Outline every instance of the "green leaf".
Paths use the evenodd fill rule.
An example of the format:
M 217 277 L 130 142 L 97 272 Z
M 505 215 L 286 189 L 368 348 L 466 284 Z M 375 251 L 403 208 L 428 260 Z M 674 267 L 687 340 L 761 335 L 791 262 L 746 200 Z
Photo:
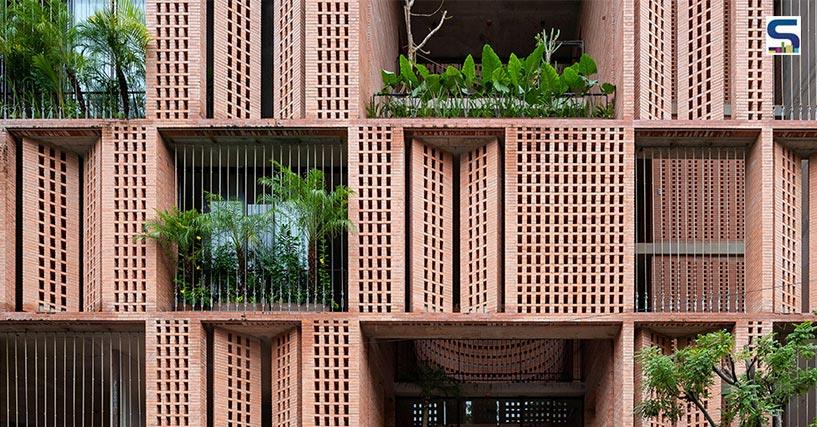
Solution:
M 511 82 L 514 86 L 519 86 L 522 78 L 522 71 L 523 65 L 516 55 L 512 53 L 509 59 L 507 67 L 508 74 Z
M 536 49 L 530 54 L 526 57 L 525 61 L 525 69 L 529 75 L 534 71 L 533 70 L 537 69 L 539 65 L 542 61 L 545 48 L 544 44 L 538 43 Z
M 597 66 L 594 60 L 587 53 L 583 53 L 579 61 L 570 68 L 574 68 L 577 73 L 583 76 L 589 76 L 597 73 Z
M 424 80 L 428 79 L 428 77 L 432 74 L 424 65 L 420 64 L 415 64 L 415 66 L 421 78 Z
M 462 86 L 463 80 L 463 76 L 460 70 L 452 66 L 448 66 L 442 75 L 443 85 L 450 89 L 457 87 Z
M 600 89 L 603 94 L 611 94 L 615 93 L 616 89 L 616 86 L 610 83 L 603 83 Z
M 510 92 L 510 78 L 507 71 L 501 66 L 493 70 L 492 77 L 492 84 L 494 89 L 498 92 L 502 94 L 506 94 Z
M 462 75 L 464 76 L 466 85 L 470 87 L 472 86 L 476 78 L 475 64 L 472 55 L 469 54 L 466 58 L 463 64 L 462 71 Z
M 584 91 L 585 87 L 585 82 L 579 74 L 574 68 L 568 67 L 563 72 L 561 76 L 561 80 L 566 87 L 572 92 L 576 93 L 580 93 Z
M 399 82 L 399 77 L 393 72 L 386 70 L 381 70 L 381 77 L 384 85 L 390 87 L 396 86 Z
M 495 52 L 490 45 L 486 44 L 483 48 L 482 55 L 482 80 L 484 85 L 492 81 L 494 71 L 497 69 L 502 67 L 502 63 L 499 57 Z
M 416 87 L 419 83 L 419 81 L 413 70 L 413 67 L 409 60 L 403 55 L 400 55 L 399 61 L 400 71 L 400 76 L 403 81 L 411 88 Z
M 549 93 L 555 95 L 560 95 L 564 93 L 566 89 L 566 87 L 560 78 L 558 73 L 554 67 L 550 64 L 544 64 L 540 78 L 540 88 Z

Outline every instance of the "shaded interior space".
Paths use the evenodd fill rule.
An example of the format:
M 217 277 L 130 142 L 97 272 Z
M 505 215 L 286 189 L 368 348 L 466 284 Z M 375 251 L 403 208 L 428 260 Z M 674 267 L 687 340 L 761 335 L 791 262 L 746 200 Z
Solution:
M 124 328 L 100 332 L 81 330 L 69 331 L 70 326 L 58 330 L 14 331 L 4 328 L 0 333 L 0 424 L 7 426 L 51 425 L 118 426 L 146 426 L 145 399 L 145 352 L 144 331 Z
M 371 402 L 361 417 L 361 424 L 404 427 L 443 426 L 578 426 L 605 425 L 613 404 L 606 396 L 613 392 L 613 341 L 605 339 L 464 339 L 430 338 L 406 340 L 364 337 L 365 347 L 362 357 L 361 400 Z
M 636 149 L 636 310 L 644 312 L 741 312 L 746 310 L 747 299 L 746 231 L 749 226 L 747 216 L 750 212 L 747 207 L 756 198 L 747 187 L 756 184 L 746 167 L 756 155 L 751 137 L 723 137 L 711 139 L 661 137 L 640 139 Z
M 817 120 L 817 7 L 809 0 L 774 0 L 774 16 L 800 16 L 800 24 L 799 53 L 795 55 L 780 55 L 774 57 L 774 115 L 775 119 L 792 120 Z
M 501 312 L 503 296 L 501 284 L 503 232 L 502 228 L 504 173 L 504 136 L 501 132 L 479 129 L 443 132 L 427 129 L 406 130 L 407 162 L 407 200 L 409 256 L 409 305 L 412 311 L 435 312 Z
M 306 230 L 298 219 L 295 205 L 302 201 L 284 201 L 275 194 L 275 186 L 262 181 L 281 176 L 281 167 L 303 178 L 317 174 L 322 176 L 324 190 L 329 194 L 341 186 L 348 186 L 348 158 L 345 132 L 297 130 L 283 132 L 259 130 L 246 132 L 169 130 L 162 133 L 169 150 L 175 177 L 175 206 L 182 211 L 195 210 L 210 217 L 214 226 L 212 238 L 204 249 L 216 267 L 194 271 L 179 280 L 177 270 L 176 283 L 196 283 L 195 297 L 176 290 L 175 305 L 178 310 L 201 310 L 345 311 L 348 304 L 348 250 L 346 233 L 341 233 L 319 243 L 320 279 L 310 280 L 304 272 L 309 260 Z M 249 243 L 238 249 L 232 245 L 235 229 L 244 229 L 243 235 Z
M 469 54 L 473 55 L 479 71 L 483 46 L 489 43 L 504 62 L 513 53 L 523 58 L 535 49 L 535 36 L 543 31 L 559 30 L 562 47 L 555 52 L 552 61 L 559 65 L 571 65 L 585 52 L 596 60 L 599 70 L 598 81 L 608 81 L 620 87 L 621 68 L 623 51 L 621 7 L 615 2 L 592 0 L 448 0 L 415 0 L 412 12 L 417 15 L 412 18 L 412 37 L 418 45 L 430 31 L 437 26 L 444 10 L 449 18 L 422 49 L 429 53 L 418 53 L 418 63 L 424 64 L 433 72 L 441 72 L 449 65 L 460 67 Z M 362 69 L 365 74 L 361 77 L 362 95 L 365 101 L 382 88 L 380 69 L 396 70 L 399 54 L 405 54 L 408 41 L 402 0 L 382 0 L 364 14 L 364 18 L 376 25 L 378 34 L 369 34 L 368 39 L 363 41 Z

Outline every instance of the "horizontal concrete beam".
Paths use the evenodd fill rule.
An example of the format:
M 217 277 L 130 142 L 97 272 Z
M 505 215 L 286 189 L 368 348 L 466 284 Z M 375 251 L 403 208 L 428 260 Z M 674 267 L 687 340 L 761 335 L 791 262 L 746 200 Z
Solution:
M 558 382 L 542 383 L 533 382 L 527 383 L 483 384 L 459 384 L 459 397 L 477 397 L 481 398 L 502 397 L 576 397 L 583 396 L 586 390 L 586 384 L 579 382 Z M 394 383 L 394 392 L 396 396 L 421 397 L 421 389 L 418 385 L 411 383 Z

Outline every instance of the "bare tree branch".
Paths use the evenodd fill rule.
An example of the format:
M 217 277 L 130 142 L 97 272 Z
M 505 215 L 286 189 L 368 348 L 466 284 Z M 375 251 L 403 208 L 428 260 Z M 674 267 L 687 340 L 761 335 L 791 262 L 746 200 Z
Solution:
M 407 55 L 409 60 L 412 64 L 416 63 L 417 56 L 417 52 L 430 53 L 429 51 L 422 49 L 425 45 L 434 34 L 439 31 L 446 20 L 451 18 L 447 14 L 447 10 L 442 10 L 442 16 L 436 27 L 430 30 L 421 43 L 415 44 L 411 22 L 412 16 L 427 17 L 434 16 L 440 12 L 444 4 L 443 0 L 437 9 L 432 14 L 421 14 L 413 13 L 410 9 L 414 6 L 415 0 L 406 0 L 403 9 L 407 35 Z

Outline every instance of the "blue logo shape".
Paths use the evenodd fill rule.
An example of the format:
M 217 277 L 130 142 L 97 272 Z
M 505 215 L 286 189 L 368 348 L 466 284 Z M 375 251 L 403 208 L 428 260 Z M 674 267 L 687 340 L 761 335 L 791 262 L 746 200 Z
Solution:
M 800 37 L 800 16 L 779 16 L 777 17 L 767 17 L 767 49 L 770 54 L 777 55 L 799 55 L 801 42 Z

